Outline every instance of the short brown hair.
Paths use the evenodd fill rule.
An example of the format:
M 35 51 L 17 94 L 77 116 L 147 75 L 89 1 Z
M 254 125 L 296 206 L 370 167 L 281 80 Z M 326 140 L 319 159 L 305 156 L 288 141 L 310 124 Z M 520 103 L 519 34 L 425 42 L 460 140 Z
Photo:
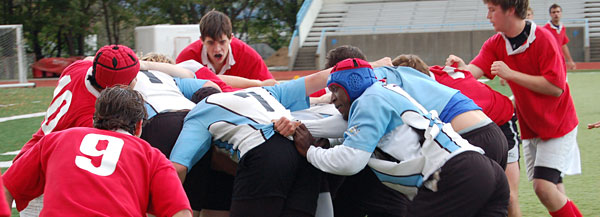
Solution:
M 135 134 L 136 124 L 141 120 L 145 121 L 147 119 L 147 115 L 142 95 L 128 86 L 116 86 L 110 88 L 104 89 L 100 94 L 96 101 L 95 108 L 95 112 L 93 117 L 94 123 L 94 127 L 98 129 L 113 130 L 122 129 L 132 134 Z
M 175 64 L 175 61 L 171 58 L 165 55 L 160 53 L 150 52 L 142 57 L 140 60 L 145 61 L 154 62 L 167 63 L 171 64 Z
M 206 37 L 210 37 L 215 40 L 220 39 L 224 33 L 230 40 L 232 33 L 232 26 L 231 21 L 228 16 L 221 12 L 217 11 L 213 9 L 201 18 L 199 25 L 202 41 Z
M 327 59 L 325 68 L 330 68 L 337 64 L 339 62 L 346 59 L 351 58 L 357 58 L 359 59 L 366 60 L 366 57 L 362 51 L 357 47 L 349 45 L 344 45 L 339 47 L 338 47 L 331 50 L 327 53 L 326 58 Z
M 427 75 L 429 75 L 429 66 L 420 58 L 416 55 L 410 54 L 401 54 L 392 60 L 392 64 L 395 66 L 405 66 L 413 68 Z
M 483 0 L 484 4 L 490 3 L 494 5 L 498 5 L 505 11 L 511 8 L 515 8 L 515 13 L 519 18 L 524 19 L 526 18 L 527 14 L 527 10 L 529 6 L 529 0 Z
M 559 8 L 561 9 L 561 13 L 562 11 L 562 7 L 559 5 L 555 3 L 553 4 L 549 7 L 549 13 L 551 13 L 552 9 Z

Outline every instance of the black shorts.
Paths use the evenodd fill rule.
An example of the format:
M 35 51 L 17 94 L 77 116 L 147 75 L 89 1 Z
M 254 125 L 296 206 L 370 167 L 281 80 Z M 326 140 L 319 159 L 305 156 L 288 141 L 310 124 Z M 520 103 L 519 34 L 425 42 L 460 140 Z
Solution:
M 492 122 L 484 126 L 465 133 L 460 135 L 465 139 L 471 144 L 481 148 L 485 151 L 485 155 L 496 162 L 504 169 L 506 168 L 508 152 L 508 146 L 506 138 L 500 128 L 496 124 Z
M 229 210 L 231 204 L 231 200 L 233 181 L 233 176 L 227 174 L 219 171 L 215 171 L 210 168 L 212 149 L 210 149 L 203 158 L 195 165 L 191 169 L 187 175 L 183 186 L 191 205 L 192 209 L 197 210 L 205 209 L 218 210 Z M 184 119 L 188 112 L 167 112 L 157 114 L 148 121 L 143 128 L 141 138 L 160 150 L 168 159 L 183 126 Z
M 508 148 L 508 150 L 512 149 L 515 145 L 517 145 L 521 143 L 520 137 L 517 129 L 517 117 L 514 113 L 512 117 L 513 118 L 506 123 L 500 126 L 499 126 L 501 130 L 505 136 L 507 140 Z
M 504 171 L 492 160 L 476 152 L 468 151 L 458 155 L 447 161 L 441 169 L 439 182 L 437 184 L 437 191 L 434 192 L 423 186 L 419 190 L 408 209 L 408 216 L 459 216 L 463 217 L 474 216 L 485 216 L 489 217 L 502 216 L 507 216 L 510 191 Z
M 387 216 L 392 217 L 396 216 L 401 217 L 406 216 L 407 211 L 407 207 L 410 202 L 403 194 L 386 186 L 378 179 L 373 171 L 368 167 L 366 167 L 355 175 L 345 177 L 340 187 L 330 187 L 337 190 L 332 192 L 333 198 L 335 216 L 344 217 L 363 217 L 367 215 L 371 217 Z M 333 179 L 332 184 L 341 181 L 339 176 L 330 175 L 330 180 Z
M 296 150 L 293 142 L 277 133 L 265 142 L 249 151 L 240 159 L 236 173 L 233 190 L 233 207 L 236 207 L 235 203 L 240 203 L 250 200 L 260 200 L 266 198 L 281 198 L 285 199 L 285 203 L 281 210 L 286 209 L 291 209 L 300 211 L 314 215 L 321 182 L 320 181 L 321 172 L 308 163 L 306 159 L 299 154 Z M 232 209 L 232 215 L 236 211 Z

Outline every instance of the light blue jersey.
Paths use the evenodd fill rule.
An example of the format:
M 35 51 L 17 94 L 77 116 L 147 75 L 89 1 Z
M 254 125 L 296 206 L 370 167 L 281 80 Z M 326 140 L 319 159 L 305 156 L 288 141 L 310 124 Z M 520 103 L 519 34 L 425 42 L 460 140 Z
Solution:
M 265 142 L 275 133 L 272 120 L 284 117 L 292 119 L 290 112 L 308 108 L 309 102 L 305 88 L 304 78 L 302 78 L 271 87 L 258 87 L 245 89 L 233 92 L 214 94 L 201 101 L 188 114 L 185 119 L 183 128 L 173 149 L 170 157 L 171 161 L 184 165 L 189 169 L 202 158 L 209 149 L 212 142 L 220 148 L 226 149 L 232 152 L 237 151 L 241 157 L 253 148 Z
M 453 131 L 451 126 L 440 121 L 435 111 L 429 112 L 405 91 L 397 85 L 387 85 L 377 82 L 369 88 L 358 98 L 351 105 L 348 121 L 348 128 L 345 133 L 343 145 L 368 152 L 374 153 L 368 164 L 383 183 L 406 194 L 410 198 L 415 195 L 418 188 L 426 183 L 430 176 L 440 168 L 451 158 L 465 151 L 475 151 L 483 153 L 481 149 L 470 144 Z
M 443 85 L 424 74 L 412 68 L 400 66 L 396 67 L 386 67 L 375 68 L 374 71 L 377 79 L 385 79 L 386 83 L 398 85 L 408 93 L 428 110 L 433 110 L 437 111 L 442 121 L 448 123 L 457 115 L 461 113 L 452 112 L 457 111 L 482 110 L 473 101 L 467 98 L 457 90 Z M 445 109 L 448 104 L 452 105 L 452 109 Z M 464 100 L 465 98 L 469 100 Z M 458 104 L 454 102 L 459 102 Z

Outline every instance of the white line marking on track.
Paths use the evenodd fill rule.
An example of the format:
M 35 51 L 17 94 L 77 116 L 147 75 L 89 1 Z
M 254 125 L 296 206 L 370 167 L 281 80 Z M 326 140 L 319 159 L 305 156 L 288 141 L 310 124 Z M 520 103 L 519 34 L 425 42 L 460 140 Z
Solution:
M 0 118 L 0 123 L 3 122 L 13 120 L 23 119 L 28 118 L 36 117 L 45 116 L 46 112 L 39 112 L 37 113 L 27 114 L 23 115 L 19 115 L 8 117 L 6 117 Z

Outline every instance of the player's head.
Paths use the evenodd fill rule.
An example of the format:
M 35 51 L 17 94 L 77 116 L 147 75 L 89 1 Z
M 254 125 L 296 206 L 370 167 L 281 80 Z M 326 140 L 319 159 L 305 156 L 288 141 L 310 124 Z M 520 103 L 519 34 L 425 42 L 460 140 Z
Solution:
M 230 45 L 233 35 L 231 22 L 228 16 L 223 13 L 218 11 L 212 10 L 202 17 L 199 24 L 200 28 L 201 38 L 203 45 L 207 52 L 207 55 L 211 64 L 216 65 L 223 64 L 226 60 Z
M 93 117 L 94 123 L 94 127 L 98 129 L 111 130 L 115 130 L 122 129 L 138 137 L 141 132 L 141 123 L 147 119 L 147 115 L 142 95 L 130 87 L 124 86 L 116 86 L 104 89 L 96 101 L 95 108 L 95 112 Z
M 326 56 L 326 63 L 325 68 L 330 68 L 337 64 L 339 62 L 346 59 L 351 58 L 356 58 L 364 60 L 366 60 L 366 57 L 362 51 L 357 47 L 349 45 L 344 45 L 333 49 L 329 51 L 328 52 Z
M 106 45 L 97 52 L 93 61 L 92 75 L 87 78 L 93 86 L 99 89 L 102 89 L 116 85 L 134 85 L 136 76 L 140 68 L 140 64 L 136 55 L 131 49 L 123 45 Z
M 338 62 L 333 68 L 327 82 L 327 86 L 332 93 L 331 101 L 342 115 L 345 120 L 347 121 L 351 104 L 360 96 L 362 95 L 365 90 L 373 84 L 376 80 L 373 70 L 369 63 L 364 60 L 356 58 L 351 58 Z
M 212 87 L 204 87 L 199 89 L 193 94 L 193 95 L 191 99 L 192 102 L 197 103 L 201 101 L 205 98 L 211 95 L 222 92 L 216 88 Z
M 171 64 L 175 64 L 175 61 L 171 58 L 165 55 L 160 53 L 151 52 L 147 54 L 140 58 L 140 60 L 145 61 L 154 62 L 167 63 Z
M 529 8 L 528 6 L 527 11 L 526 19 L 533 20 L 534 18 L 534 12 L 532 8 L 530 6 Z
M 487 5 L 488 9 L 487 17 L 490 21 L 494 27 L 495 31 L 500 32 L 504 32 L 513 31 L 518 26 L 514 25 L 514 21 L 521 21 L 525 19 L 527 14 L 527 9 L 529 6 L 529 0 L 482 0 Z
M 392 60 L 392 64 L 395 66 L 405 66 L 413 68 L 427 75 L 429 75 L 429 66 L 420 58 L 416 55 L 410 54 L 401 54 Z
M 557 4 L 552 4 L 549 9 L 549 13 L 551 17 L 553 23 L 558 23 L 562 17 L 562 7 Z

